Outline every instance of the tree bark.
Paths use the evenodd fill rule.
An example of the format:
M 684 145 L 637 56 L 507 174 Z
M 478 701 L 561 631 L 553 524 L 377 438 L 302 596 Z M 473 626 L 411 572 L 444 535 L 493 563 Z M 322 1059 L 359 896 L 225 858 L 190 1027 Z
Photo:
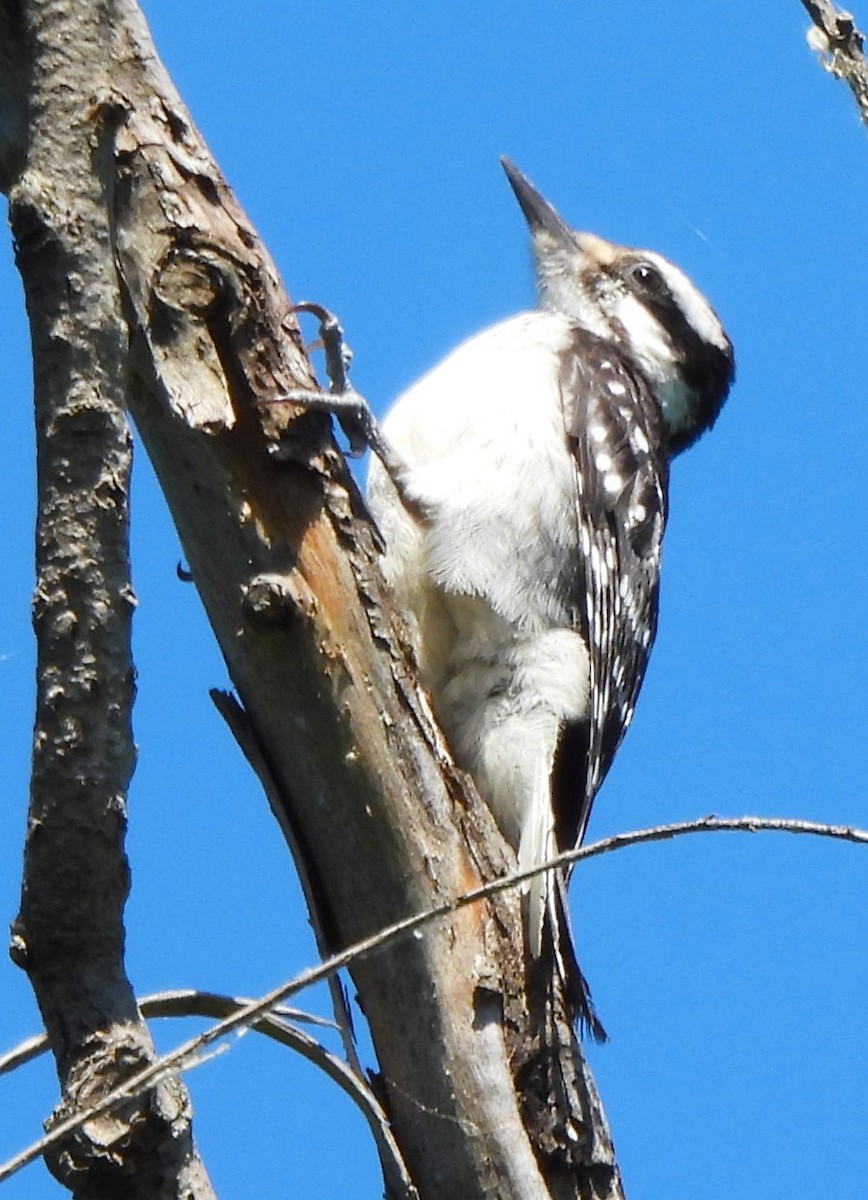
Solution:
M 134 602 L 128 564 L 128 492 L 131 446 L 124 413 L 127 337 L 114 265 L 104 192 L 112 151 L 87 112 L 87 98 L 105 60 L 104 32 L 97 7 L 36 1 L 3 8 L 4 55 L 12 64 L 0 94 L 7 140 L 0 147 L 18 263 L 24 283 L 33 346 L 38 498 L 34 624 L 37 642 L 37 691 L 31 792 L 20 912 L 13 928 L 12 956 L 29 974 L 54 1054 L 64 1096 L 54 1117 L 62 1119 L 105 1093 L 119 1078 L 154 1061 L 156 1054 L 123 968 L 123 918 L 129 873 L 123 850 L 127 788 L 135 760 L 130 724 L 133 684 L 129 629 Z M 58 1179 L 83 1200 L 99 1197 L 210 1197 L 212 1192 L 192 1144 L 188 1097 L 177 1079 L 162 1082 L 119 1114 L 91 1122 L 48 1163 Z
M 840 10 L 829 0 L 802 0 L 802 4 L 813 22 L 813 28 L 808 36 L 809 45 L 820 54 L 822 64 L 832 75 L 844 81 L 849 87 L 857 106 L 863 124 L 868 125 L 868 63 L 864 51 L 864 35 L 856 28 L 853 16 L 848 12 Z
M 514 867 L 514 858 L 467 778 L 454 768 L 416 680 L 402 621 L 382 583 L 377 563 L 379 543 L 323 415 L 275 399 L 292 389 L 316 387 L 293 313 L 269 258 L 222 178 L 155 56 L 141 17 L 130 0 L 102 6 L 101 41 L 89 47 L 90 75 L 71 84 L 79 127 L 77 156 L 97 144 L 104 245 L 114 253 L 130 341 L 129 406 L 164 490 L 192 573 L 240 699 L 281 823 L 302 855 L 335 950 L 414 912 L 424 911 Z M 605 1120 L 560 996 L 546 973 L 526 958 L 519 900 L 512 892 L 464 908 L 414 938 L 357 963 L 352 972 L 380 1061 L 380 1087 L 411 1177 L 423 1200 L 618 1198 L 622 1193 Z M 111 86 L 94 87 L 93 62 L 111 65 Z M 46 99 L 46 124 L 63 119 Z

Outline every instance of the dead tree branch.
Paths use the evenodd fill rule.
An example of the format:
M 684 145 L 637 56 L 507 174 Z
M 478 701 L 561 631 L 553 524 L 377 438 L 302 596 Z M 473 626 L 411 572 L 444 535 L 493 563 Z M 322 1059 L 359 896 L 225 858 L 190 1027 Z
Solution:
M 135 759 L 129 720 L 134 687 L 129 628 L 134 604 L 128 565 L 128 488 L 131 448 L 125 416 L 127 334 L 114 267 L 104 190 L 111 167 L 110 146 L 93 125 L 87 99 L 96 79 L 110 77 L 100 5 L 31 0 L 3 6 L 4 57 L 17 62 L 0 89 L 5 140 L 0 141 L 3 176 L 9 188 L 9 212 L 31 325 L 34 365 L 38 506 L 36 545 L 37 576 L 33 614 L 37 645 L 37 688 L 32 777 L 20 912 L 13 927 L 12 953 L 34 988 L 61 1081 L 62 1099 L 54 1119 L 61 1121 L 87 1107 L 123 1077 L 156 1060 L 155 1052 L 124 971 L 122 919 L 129 882 L 124 846 L 126 792 Z M 102 1196 L 122 1187 L 125 1197 L 210 1197 L 210 1186 L 192 1145 L 188 1097 L 178 1079 L 167 1078 L 124 1111 L 79 1128 L 47 1161 L 56 1177 L 80 1198 Z
M 282 800 L 279 789 L 270 771 L 255 733 L 248 720 L 247 715 L 233 695 L 213 688 L 210 693 L 213 703 L 227 724 L 246 759 L 259 778 L 270 807 L 290 851 L 308 909 L 317 950 L 321 958 L 328 957 L 330 947 L 315 880 L 311 876 L 307 859 Z M 346 1060 L 360 1080 L 366 1077 L 358 1057 L 353 1033 L 351 1016 L 341 980 L 336 973 L 327 979 L 336 1025 L 339 1030 Z
M 323 1071 L 357 1106 L 366 1120 L 378 1150 L 388 1195 L 395 1200 L 416 1200 L 417 1194 L 409 1179 L 387 1117 L 370 1087 L 353 1069 L 318 1042 L 295 1026 L 297 1021 L 334 1027 L 331 1023 L 298 1010 L 281 1008 L 264 1014 L 248 1026 L 254 1031 L 296 1052 Z M 145 1018 L 198 1016 L 223 1019 L 254 1003 L 249 999 L 190 989 L 176 989 L 146 996 L 139 1001 L 140 1011 Z M 16 1069 L 49 1050 L 48 1038 L 43 1035 L 30 1038 L 0 1058 L 0 1075 Z M 44 1152 L 48 1145 L 47 1138 L 41 1140 L 10 1162 L 0 1165 L 0 1182 L 19 1170 Z M 92 1120 L 93 1112 L 76 1115 L 80 1125 Z
M 416 933 L 419 929 L 500 892 L 513 889 L 542 870 L 548 870 L 638 844 L 669 839 L 690 834 L 716 832 L 784 832 L 800 835 L 822 836 L 868 846 L 868 830 L 786 818 L 757 817 L 721 818 L 711 816 L 688 822 L 679 822 L 620 834 L 559 855 L 542 866 L 495 879 L 465 895 L 385 929 L 313 968 L 309 968 L 258 999 L 249 1001 L 189 991 L 160 994 L 142 1001 L 143 1010 L 159 1015 L 189 1015 L 190 1011 L 222 1016 L 218 1023 L 175 1049 L 92 1107 L 0 1167 L 0 1182 L 14 1174 L 85 1121 L 97 1117 L 144 1090 L 163 1071 L 188 1069 L 196 1065 L 207 1048 L 231 1033 L 250 1027 L 274 1036 L 274 1023 L 270 1020 L 283 1000 L 337 971 Z M 35 1038 L 24 1043 L 0 1060 L 0 1069 L 10 1069 L 36 1056 L 43 1049 L 43 1039 Z M 354 1076 L 341 1064 L 348 1080 L 354 1081 Z M 277 1038 L 293 1045 L 292 1039 Z
M 803 5 L 814 24 L 808 38 L 810 47 L 818 52 L 822 64 L 827 71 L 847 84 L 856 102 L 863 123 L 868 124 L 868 64 L 864 52 L 864 35 L 855 27 L 854 18 L 850 13 L 840 10 L 828 0 L 802 0 Z
M 621 1190 L 607 1127 L 561 997 L 551 1004 L 549 979 L 526 958 L 518 897 L 506 894 L 451 908 L 465 892 L 509 871 L 515 860 L 468 781 L 452 767 L 409 663 L 401 623 L 379 578 L 377 541 L 322 413 L 271 400 L 315 388 L 291 309 L 272 263 L 224 181 L 162 68 L 133 0 L 31 0 L 29 36 L 42 38 L 33 61 L 60 70 L 86 55 L 88 76 L 66 70 L 62 104 L 42 76 L 36 110 L 46 138 L 36 178 L 29 146 L 16 234 L 38 254 L 42 236 L 55 237 L 47 197 L 64 195 L 71 229 L 91 211 L 104 257 L 90 294 L 113 304 L 102 348 L 112 359 L 111 395 L 127 383 L 129 407 L 165 492 L 191 570 L 285 820 L 307 868 L 332 948 L 362 943 L 413 914 L 449 904 L 445 918 L 352 964 L 377 1051 L 392 1128 L 414 1184 L 424 1200 L 497 1195 L 505 1200 L 618 1200 Z M 71 192 L 63 142 L 48 145 L 57 122 L 66 123 L 83 191 Z M 25 184 L 39 184 L 42 207 L 26 200 Z M 50 361 L 49 328 L 33 344 Z M 62 37 L 59 61 L 52 63 L 53 38 Z

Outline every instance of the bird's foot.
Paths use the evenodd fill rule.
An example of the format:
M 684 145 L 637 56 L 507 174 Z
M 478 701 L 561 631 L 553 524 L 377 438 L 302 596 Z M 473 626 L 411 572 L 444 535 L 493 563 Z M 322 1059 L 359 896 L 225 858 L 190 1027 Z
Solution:
M 349 370 L 352 359 L 352 351 L 344 339 L 343 330 L 336 316 L 324 307 L 313 302 L 298 302 L 291 311 L 297 313 L 308 313 L 316 318 L 319 328 L 319 342 L 324 353 L 326 373 L 329 381 L 329 391 L 301 389 L 292 389 L 272 398 L 276 401 L 286 401 L 334 414 L 349 442 L 348 455 L 357 458 L 369 448 L 383 460 L 388 451 L 377 422 L 366 400 L 355 389 L 349 379 Z

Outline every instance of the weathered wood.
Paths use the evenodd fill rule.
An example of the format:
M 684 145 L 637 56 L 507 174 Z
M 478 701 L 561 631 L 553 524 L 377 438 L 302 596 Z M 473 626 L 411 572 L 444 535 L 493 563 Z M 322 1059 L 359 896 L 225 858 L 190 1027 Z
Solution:
M 124 411 L 128 338 L 112 254 L 104 187 L 111 160 L 91 120 L 89 97 L 96 80 L 109 80 L 110 66 L 97 4 L 34 0 L 3 9 L 4 56 L 15 64 L 0 89 L 7 138 L 0 148 L 10 201 L 10 216 L 30 319 L 34 361 L 38 494 L 36 545 L 37 577 L 33 611 L 37 645 L 37 688 L 32 777 L 20 912 L 13 928 L 12 955 L 30 976 L 63 1087 L 55 1120 L 85 1109 L 123 1077 L 156 1061 L 156 1053 L 123 967 L 123 910 L 129 886 L 125 854 L 126 792 L 135 758 L 130 726 L 133 682 L 129 627 L 134 603 L 128 564 L 128 487 L 132 448 Z M 58 1180 L 84 1200 L 106 1196 L 205 1200 L 214 1194 L 192 1144 L 188 1095 L 177 1079 L 168 1078 L 117 1113 L 91 1121 L 48 1158 Z
M 315 386 L 295 321 L 273 265 L 217 169 L 154 54 L 141 17 L 129 0 L 113 0 L 104 30 L 112 65 L 111 88 L 89 90 L 92 131 L 114 164 L 104 192 L 130 336 L 129 407 L 168 501 L 185 554 L 269 778 L 273 801 L 304 862 L 336 949 L 414 912 L 424 911 L 514 867 L 514 857 L 467 779 L 454 769 L 418 686 L 403 627 L 378 570 L 378 541 L 323 415 L 273 400 L 291 389 Z M 526 969 L 519 896 L 509 892 L 460 910 L 415 938 L 357 963 L 353 974 L 379 1057 L 381 1090 L 411 1177 L 423 1199 L 580 1197 L 613 1200 L 622 1195 L 608 1134 L 582 1055 L 545 972 Z

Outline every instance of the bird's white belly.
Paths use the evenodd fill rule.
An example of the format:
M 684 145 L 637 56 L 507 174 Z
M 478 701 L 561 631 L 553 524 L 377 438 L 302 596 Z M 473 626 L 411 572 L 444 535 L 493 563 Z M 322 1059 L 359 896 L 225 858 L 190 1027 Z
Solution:
M 505 837 L 517 849 L 534 804 L 548 805 L 549 778 L 560 729 L 565 722 L 577 720 L 588 714 L 589 670 L 587 654 L 580 634 L 570 629 L 554 628 L 532 633 L 518 633 L 477 598 L 446 595 L 442 601 L 452 633 L 449 644 L 425 639 L 430 653 L 431 689 L 439 720 L 460 765 L 474 776 L 477 786 L 491 808 Z

